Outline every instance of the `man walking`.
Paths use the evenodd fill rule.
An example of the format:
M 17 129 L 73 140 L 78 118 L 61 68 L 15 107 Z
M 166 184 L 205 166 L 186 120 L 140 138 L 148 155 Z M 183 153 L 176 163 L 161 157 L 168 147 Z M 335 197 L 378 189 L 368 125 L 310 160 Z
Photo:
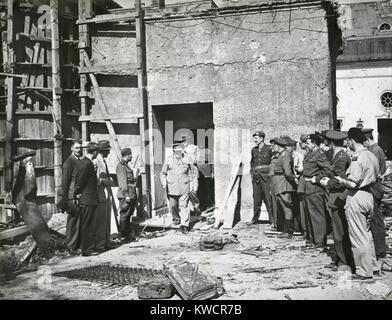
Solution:
M 176 225 L 180 225 L 180 229 L 183 233 L 187 233 L 189 229 L 190 213 L 188 206 L 190 190 L 194 192 L 197 190 L 197 181 L 198 177 L 197 170 L 193 163 L 190 163 L 188 158 L 184 156 L 183 149 L 183 145 L 182 141 L 175 141 L 173 145 L 173 154 L 165 160 L 160 176 L 162 185 L 166 189 L 169 200 L 170 211 L 173 217 L 173 223 Z
M 110 237 L 111 212 L 112 208 L 111 197 L 111 188 L 114 184 L 110 177 L 108 167 L 106 161 L 111 149 L 109 141 L 105 140 L 100 140 L 98 144 L 99 153 L 96 159 L 97 168 L 98 190 L 98 203 L 95 215 L 95 224 L 96 228 L 95 235 L 95 250 L 98 252 L 103 252 L 111 248 Z
M 82 156 L 82 141 L 77 139 L 72 142 L 71 149 L 71 154 L 65 161 L 63 165 L 63 174 L 62 187 L 63 195 L 58 207 L 68 213 L 66 225 L 66 244 L 67 248 L 73 251 L 78 250 L 80 243 L 80 216 L 74 199 L 75 183 L 78 162 Z
M 96 173 L 93 161 L 98 155 L 98 143 L 90 142 L 86 148 L 86 156 L 78 162 L 77 171 L 75 182 L 75 187 L 74 198 L 78 203 L 78 212 L 80 216 L 80 240 L 81 252 L 83 256 L 95 255 L 94 248 L 95 250 L 95 212 L 98 202 L 97 179 Z
M 331 213 L 333 237 L 334 237 L 334 245 L 336 252 L 336 258 L 334 262 L 327 266 L 335 270 L 345 270 L 347 269 L 354 270 L 354 263 L 352 254 L 347 221 L 345 214 L 346 195 L 347 196 L 346 188 L 342 186 L 334 176 L 338 176 L 346 180 L 346 172 L 351 162 L 349 155 L 344 150 L 343 144 L 345 139 L 347 138 L 347 134 L 339 131 L 329 131 L 325 134 L 328 140 L 332 151 L 332 168 L 333 176 L 324 178 L 319 182 L 329 190 L 328 200 L 327 204 L 330 209 Z
M 262 203 L 264 200 L 272 228 L 276 228 L 276 222 L 273 215 L 270 187 L 270 168 L 272 156 L 272 148 L 264 143 L 265 135 L 264 131 L 256 131 L 253 135 L 255 146 L 251 151 L 250 172 L 252 180 L 254 207 L 254 213 L 250 224 L 256 224 L 258 221 L 260 216 Z
M 293 194 L 295 191 L 295 179 L 292 168 L 292 157 L 290 153 L 286 148 L 287 143 L 285 140 L 275 137 L 274 142 L 277 147 L 279 154 L 271 169 L 273 170 L 273 174 L 271 183 L 274 192 L 277 198 L 277 204 L 278 216 L 284 216 L 284 232 L 279 237 L 292 238 L 294 228 L 293 213 Z
M 371 222 L 371 231 L 373 236 L 377 260 L 385 258 L 386 254 L 385 229 L 384 217 L 381 211 L 381 202 L 384 191 L 381 182 L 382 177 L 386 171 L 386 163 L 384 151 L 381 148 L 374 140 L 373 133 L 373 129 L 362 129 L 366 138 L 364 145 L 367 149 L 373 153 L 377 157 L 379 164 L 379 175 L 376 182 L 373 187 L 374 193 L 374 203 L 373 216 Z
M 131 240 L 130 231 L 130 219 L 134 212 L 136 206 L 137 200 L 136 187 L 137 175 L 135 178 L 133 171 L 128 164 L 132 161 L 132 150 L 129 148 L 123 148 L 121 151 L 122 158 L 116 168 L 116 171 L 118 183 L 118 188 L 117 197 L 119 200 L 120 217 L 119 228 L 120 233 L 122 237 L 127 242 Z
M 348 142 L 349 146 L 355 153 L 350 166 L 347 171 L 347 180 L 336 175 L 336 179 L 344 186 L 349 189 L 347 197 L 345 211 L 348 223 L 349 233 L 352 247 L 356 270 L 356 274 L 353 275 L 353 279 L 362 280 L 372 279 L 374 271 L 379 271 L 376 258 L 371 234 L 368 227 L 373 214 L 374 204 L 374 200 L 371 191 L 371 187 L 376 181 L 379 171 L 379 165 L 376 156 L 362 145 L 366 139 L 360 128 L 351 128 L 348 132 Z

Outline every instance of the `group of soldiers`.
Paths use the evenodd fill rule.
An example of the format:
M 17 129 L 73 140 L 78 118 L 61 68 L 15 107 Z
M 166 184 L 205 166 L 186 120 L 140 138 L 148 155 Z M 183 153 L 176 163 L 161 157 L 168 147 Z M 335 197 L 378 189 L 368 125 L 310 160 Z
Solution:
M 253 134 L 255 145 L 251 152 L 251 169 L 254 203 L 254 215 L 251 223 L 256 224 L 259 219 L 261 207 L 263 200 L 268 212 L 272 231 L 277 231 L 278 237 L 289 238 L 296 232 L 322 251 L 326 251 L 327 237 L 332 231 L 335 250 L 334 261 L 326 267 L 341 271 L 351 271 L 355 279 L 362 280 L 371 279 L 374 273 L 380 271 L 380 263 L 386 254 L 384 219 L 380 209 L 383 192 L 382 178 L 387 169 L 384 152 L 375 141 L 371 129 L 350 128 L 348 132 L 329 130 L 301 136 L 298 142 L 287 136 L 271 139 L 269 146 L 265 142 L 265 132 L 257 131 Z
M 66 228 L 66 246 L 75 254 L 80 253 L 84 256 L 96 255 L 113 248 L 113 244 L 110 238 L 111 213 L 113 202 L 111 187 L 115 185 L 110 175 L 106 161 L 111 149 L 109 141 L 103 139 L 97 143 L 91 142 L 86 145 L 84 157 L 82 150 L 82 141 L 74 140 L 71 147 L 71 154 L 63 164 L 63 179 L 62 183 L 63 197 L 57 206 L 68 213 Z M 119 223 L 120 241 L 125 242 L 130 240 L 130 220 L 137 203 L 136 183 L 139 173 L 138 169 L 135 173 L 129 165 L 132 159 L 132 152 L 130 148 L 122 148 L 121 153 L 121 159 L 116 168 L 118 187 L 117 197 L 119 201 L 119 209 L 120 219 Z

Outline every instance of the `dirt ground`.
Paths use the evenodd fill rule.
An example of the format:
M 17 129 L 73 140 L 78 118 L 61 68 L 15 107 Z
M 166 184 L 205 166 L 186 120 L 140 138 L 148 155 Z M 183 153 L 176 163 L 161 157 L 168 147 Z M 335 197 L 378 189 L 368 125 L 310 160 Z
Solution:
M 349 273 L 333 271 L 323 267 L 332 261 L 327 254 L 305 245 L 305 241 L 300 237 L 295 237 L 291 240 L 278 238 L 274 235 L 268 235 L 263 232 L 269 227 L 265 224 L 251 225 L 240 222 L 225 236 L 232 239 L 234 233 L 239 243 L 228 243 L 221 251 L 200 251 L 199 240 L 204 233 L 200 231 L 193 231 L 186 235 L 174 230 L 167 230 L 162 237 L 139 240 L 93 257 L 74 256 L 67 258 L 55 257 L 36 271 L 22 274 L 0 286 L 0 299 L 40 299 L 115 300 L 120 299 L 139 300 L 136 286 L 112 286 L 54 276 L 51 273 L 106 263 L 135 267 L 142 267 L 162 270 L 163 264 L 176 259 L 184 259 L 190 262 L 198 263 L 201 268 L 222 279 L 225 292 L 217 300 L 228 299 L 257 299 L 270 300 L 283 299 L 287 300 L 328 299 L 392 299 L 392 273 L 385 272 L 381 275 L 375 277 L 375 283 L 358 283 L 350 280 Z M 286 268 L 264 272 L 244 272 L 251 268 Z M 242 252 L 253 247 L 259 247 L 258 256 L 250 255 Z M 179 300 L 180 296 L 176 294 L 170 299 Z

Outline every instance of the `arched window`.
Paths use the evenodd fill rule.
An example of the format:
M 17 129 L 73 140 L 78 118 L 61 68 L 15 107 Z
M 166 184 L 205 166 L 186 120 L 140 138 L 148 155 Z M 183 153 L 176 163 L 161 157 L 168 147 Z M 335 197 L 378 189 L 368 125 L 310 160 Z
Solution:
M 391 28 L 391 24 L 385 22 L 381 24 L 380 24 L 378 28 L 379 31 L 391 31 L 392 27 Z

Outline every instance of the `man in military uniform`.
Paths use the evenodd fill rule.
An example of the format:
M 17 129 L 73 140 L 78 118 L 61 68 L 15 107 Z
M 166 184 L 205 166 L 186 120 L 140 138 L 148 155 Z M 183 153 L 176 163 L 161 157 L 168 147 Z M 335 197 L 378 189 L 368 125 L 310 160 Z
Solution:
M 295 191 L 295 179 L 292 167 L 292 157 L 290 153 L 286 148 L 287 144 L 285 140 L 275 137 L 274 142 L 277 147 L 279 154 L 276 161 L 272 165 L 271 170 L 273 170 L 273 174 L 271 184 L 274 192 L 277 198 L 277 216 L 284 216 L 284 232 L 279 237 L 291 238 L 294 230 L 293 217 L 293 194 Z
M 173 222 L 180 225 L 180 229 L 183 233 L 187 233 L 189 229 L 190 213 L 188 206 L 190 190 L 196 192 L 198 184 L 197 185 L 198 175 L 197 170 L 193 163 L 190 162 L 188 157 L 185 157 L 183 150 L 183 145 L 182 141 L 175 141 L 173 145 L 173 155 L 169 156 L 165 161 L 160 176 L 162 185 L 166 189 L 169 200 L 170 211 L 173 217 Z
M 304 194 L 304 205 L 305 209 L 307 226 L 306 227 L 309 240 L 313 242 L 317 247 L 324 247 L 326 244 L 327 232 L 327 228 L 330 218 L 327 213 L 326 202 L 326 191 L 319 181 L 324 177 L 329 177 L 331 174 L 331 166 L 323 150 L 319 148 L 321 141 L 320 137 L 316 134 L 308 134 L 307 145 L 309 150 L 305 156 L 303 166 L 303 178 L 300 182 L 301 185 L 297 188 Z
M 345 187 L 341 185 L 335 177 L 336 176 L 346 179 L 346 172 L 351 162 L 351 159 L 345 151 L 343 145 L 344 140 L 347 138 L 347 134 L 337 131 L 327 131 L 326 136 L 329 142 L 331 148 L 329 149 L 333 151 L 332 166 L 332 176 L 323 178 L 320 182 L 323 186 L 327 188 L 329 192 L 328 199 L 328 206 L 331 212 L 333 237 L 334 237 L 334 245 L 336 253 L 336 258 L 334 262 L 327 266 L 335 270 L 344 270 L 348 268 L 354 269 L 354 263 L 352 254 L 347 221 L 345 214 L 345 208 L 347 192 Z
M 275 139 L 272 139 L 269 141 L 271 146 L 272 152 L 271 162 L 269 175 L 270 179 L 270 188 L 271 200 L 272 214 L 272 218 L 271 231 L 275 231 L 282 232 L 284 231 L 284 219 L 285 218 L 280 215 L 278 217 L 278 207 L 277 196 L 274 191 L 273 180 L 274 172 L 273 167 L 274 169 L 275 164 L 278 160 L 279 155 L 278 148 L 278 147 L 275 142 Z
M 385 229 L 384 217 L 381 211 L 381 202 L 384 191 L 381 183 L 382 177 L 386 171 L 386 163 L 384 151 L 381 148 L 374 140 L 373 133 L 373 129 L 362 129 L 366 139 L 363 145 L 377 157 L 379 164 L 379 175 L 376 183 L 374 184 L 373 189 L 378 191 L 374 195 L 374 202 L 373 216 L 371 222 L 371 231 L 373 236 L 376 254 L 377 259 L 385 258 L 386 254 Z
M 369 230 L 370 221 L 373 215 L 374 201 L 371 191 L 371 187 L 376 181 L 379 171 L 379 167 L 378 160 L 374 154 L 365 148 L 363 144 L 366 139 L 360 128 L 351 128 L 348 132 L 348 140 L 349 146 L 355 153 L 350 166 L 347 171 L 347 180 L 337 175 L 336 179 L 344 186 L 348 189 L 345 211 L 348 223 L 349 232 L 355 264 L 356 272 L 352 279 L 363 280 L 372 279 L 374 272 L 379 271 L 376 258 L 371 234 Z
M 74 200 L 75 182 L 77 171 L 77 165 L 82 155 L 82 140 L 75 140 L 72 142 L 71 149 L 72 153 L 65 161 L 63 165 L 63 175 L 62 186 L 63 196 L 58 206 L 60 208 L 68 213 L 66 225 L 66 246 L 72 251 L 78 250 L 80 243 L 80 216 Z
M 255 225 L 258 221 L 260 216 L 262 201 L 264 201 L 266 206 L 272 228 L 276 228 L 276 222 L 273 215 L 272 208 L 270 186 L 270 178 L 269 174 L 272 155 L 272 148 L 264 143 L 265 135 L 264 131 L 256 131 L 253 135 L 255 146 L 252 148 L 251 153 L 250 172 L 252 179 L 254 206 L 254 214 L 251 223 Z
M 121 236 L 123 240 L 128 241 L 131 239 L 130 232 L 130 219 L 134 212 L 136 205 L 137 200 L 136 187 L 136 181 L 137 177 L 134 176 L 133 170 L 129 167 L 128 163 L 132 160 L 132 150 L 129 148 L 122 148 L 121 153 L 122 159 L 118 164 L 116 168 L 116 173 L 118 182 L 118 186 L 117 197 L 119 200 L 120 217 L 119 226 Z

